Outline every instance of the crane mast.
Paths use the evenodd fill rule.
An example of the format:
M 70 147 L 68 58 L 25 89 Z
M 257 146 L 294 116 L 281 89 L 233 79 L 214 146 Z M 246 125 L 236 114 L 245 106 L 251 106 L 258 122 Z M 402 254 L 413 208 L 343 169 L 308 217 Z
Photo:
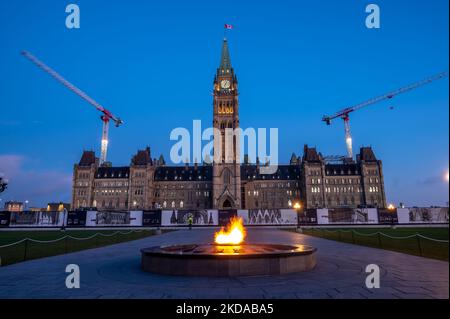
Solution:
M 102 165 L 106 162 L 108 145 L 109 123 L 110 119 L 114 122 L 116 127 L 120 126 L 123 122 L 121 119 L 115 116 L 107 109 L 93 99 L 84 92 L 71 83 L 54 70 L 34 56 L 29 52 L 23 50 L 22 55 L 25 57 L 65 86 L 70 90 L 95 107 L 99 111 L 103 113 L 100 118 L 101 118 L 103 125 L 102 129 L 101 152 L 100 161 L 100 165 Z
M 337 112 L 333 115 L 329 116 L 323 116 L 322 121 L 326 122 L 327 126 L 331 124 L 332 120 L 339 118 L 343 119 L 344 123 L 345 134 L 345 138 L 347 153 L 348 158 L 353 158 L 352 137 L 350 129 L 349 116 L 350 113 L 379 102 L 389 99 L 391 99 L 396 96 L 410 91 L 422 86 L 430 83 L 437 80 L 442 79 L 448 76 L 448 72 L 446 71 L 429 77 L 417 82 L 411 84 L 377 97 L 370 99 L 366 101 L 350 107 L 345 108 Z

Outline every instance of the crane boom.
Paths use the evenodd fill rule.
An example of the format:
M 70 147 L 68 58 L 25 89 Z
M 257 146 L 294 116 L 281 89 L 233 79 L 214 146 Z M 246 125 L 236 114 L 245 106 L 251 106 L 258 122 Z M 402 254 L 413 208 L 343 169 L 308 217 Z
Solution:
M 23 51 L 22 54 L 36 65 L 52 76 L 54 78 L 65 86 L 70 90 L 79 96 L 92 105 L 101 112 L 107 117 L 115 122 L 117 126 L 118 126 L 124 122 L 119 118 L 115 116 L 108 110 L 90 97 L 84 92 L 71 83 L 58 73 L 27 51 Z
M 329 125 L 331 121 L 339 117 L 344 118 L 350 113 L 356 111 L 365 107 L 385 100 L 392 99 L 394 96 L 411 91 L 419 87 L 430 83 L 434 81 L 442 79 L 448 76 L 448 72 L 446 71 L 434 75 L 420 81 L 413 83 L 390 92 L 373 98 L 353 106 L 351 106 L 341 110 L 330 116 L 325 115 L 321 120 L 325 122 Z
M 347 154 L 349 158 L 353 158 L 352 141 L 352 137 L 350 132 L 349 115 L 350 113 L 368 106 L 385 100 L 390 99 L 400 94 L 408 92 L 417 88 L 448 76 L 448 71 L 445 71 L 438 74 L 429 77 L 422 80 L 403 87 L 385 94 L 368 100 L 359 104 L 349 107 L 343 109 L 330 116 L 326 115 L 322 117 L 322 121 L 326 122 L 327 125 L 330 125 L 332 120 L 337 118 L 341 118 L 344 120 L 345 134 L 346 143 L 347 149 Z
M 22 55 L 28 59 L 51 76 L 70 90 L 95 107 L 99 111 L 103 113 L 101 117 L 100 117 L 103 123 L 102 133 L 101 150 L 100 164 L 104 164 L 106 161 L 108 143 L 109 120 L 114 121 L 116 126 L 120 126 L 123 122 L 122 120 L 114 115 L 107 109 L 101 105 L 89 96 L 84 92 L 71 83 L 58 73 L 37 58 L 28 51 L 22 51 Z

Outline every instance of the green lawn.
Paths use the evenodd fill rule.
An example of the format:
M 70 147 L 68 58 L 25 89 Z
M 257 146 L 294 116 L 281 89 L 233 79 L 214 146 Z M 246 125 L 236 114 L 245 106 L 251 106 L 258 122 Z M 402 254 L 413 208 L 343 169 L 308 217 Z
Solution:
M 360 245 L 373 247 L 396 251 L 419 256 L 444 260 L 449 260 L 449 243 L 430 240 L 432 239 L 449 241 L 449 228 L 445 227 L 433 228 L 400 228 L 396 228 L 317 228 L 311 229 L 303 228 L 303 233 L 314 236 L 334 240 Z M 431 239 L 429 239 L 418 236 L 414 236 L 418 234 Z M 401 238 L 401 237 L 413 236 L 408 238 Z M 387 236 L 397 237 L 399 238 L 391 238 Z
M 26 238 L 32 239 L 23 241 L 17 244 L 6 247 L 0 247 L 0 252 L 1 266 L 7 265 L 27 260 L 51 256 L 104 246 L 151 236 L 155 234 L 155 230 L 122 230 L 77 230 L 55 231 L 0 231 L 0 246 L 8 245 L 22 240 Z M 94 238 L 86 239 L 95 235 Z M 43 241 L 41 242 L 35 242 L 34 240 Z M 48 241 L 58 240 L 53 242 Z
M 435 239 L 445 240 L 449 240 L 449 228 L 445 227 L 434 228 L 434 227 L 427 228 L 421 227 L 396 227 L 395 229 L 391 228 L 344 228 L 340 229 L 348 231 L 351 230 L 366 234 L 373 234 L 379 232 L 394 237 L 404 237 L 416 234 L 420 234 L 423 236 Z M 326 230 L 332 231 L 337 229 L 330 228 Z

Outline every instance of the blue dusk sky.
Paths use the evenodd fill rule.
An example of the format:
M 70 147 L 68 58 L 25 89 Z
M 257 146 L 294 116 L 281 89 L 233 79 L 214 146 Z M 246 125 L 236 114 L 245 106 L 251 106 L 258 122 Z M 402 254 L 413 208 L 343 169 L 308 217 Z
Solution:
M 192 128 L 192 120 L 200 119 L 205 127 L 212 124 L 212 80 L 219 63 L 224 23 L 232 24 L 235 28 L 228 33 L 232 64 L 239 78 L 240 100 L 240 123 L 242 127 L 279 128 L 279 158 L 282 163 L 288 162 L 292 152 L 301 156 L 304 144 L 316 146 L 323 155 L 345 155 L 343 124 L 340 119 L 327 127 L 321 120 L 322 116 L 448 69 L 449 45 L 448 0 L 375 0 L 381 10 L 381 29 L 367 29 L 365 23 L 367 1 L 299 1 L 295 0 L 245 1 L 240 0 L 218 1 L 116 1 L 82 0 L 65 1 L 33 0 L 0 1 L 0 169 L 10 181 L 9 189 L 1 195 L 2 200 L 30 200 L 30 206 L 42 206 L 51 201 L 70 201 L 72 171 L 83 150 L 94 150 L 99 153 L 101 130 L 99 114 L 95 109 L 21 56 L 22 49 L 30 51 L 125 121 L 121 128 L 111 127 L 108 159 L 115 165 L 128 165 L 133 153 L 150 145 L 153 158 L 163 154 L 166 159 L 174 142 L 169 140 L 171 129 L 178 127 Z M 403 201 L 407 205 L 447 205 L 449 189 L 444 177 L 449 165 L 449 108 L 448 79 L 444 79 L 352 114 L 351 121 L 355 152 L 363 145 L 372 146 L 377 157 L 383 160 L 387 200 L 396 204 Z M 70 3 L 78 4 L 81 11 L 81 29 L 67 29 L 65 7 Z

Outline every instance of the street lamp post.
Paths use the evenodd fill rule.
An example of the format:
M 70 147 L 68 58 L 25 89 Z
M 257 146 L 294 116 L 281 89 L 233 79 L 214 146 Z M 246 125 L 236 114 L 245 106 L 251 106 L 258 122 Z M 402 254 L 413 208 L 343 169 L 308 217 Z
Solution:
M 391 211 L 392 215 L 390 216 L 390 220 L 391 228 L 395 229 L 396 227 L 394 221 L 394 217 L 393 215 L 396 211 L 396 207 L 391 203 L 390 203 L 387 208 L 390 213 Z
M 297 225 L 298 226 L 297 229 L 298 232 L 302 233 L 303 231 L 301 227 L 300 220 L 300 214 L 301 206 L 300 202 L 295 202 L 293 206 L 294 209 L 296 210 L 298 222 Z

